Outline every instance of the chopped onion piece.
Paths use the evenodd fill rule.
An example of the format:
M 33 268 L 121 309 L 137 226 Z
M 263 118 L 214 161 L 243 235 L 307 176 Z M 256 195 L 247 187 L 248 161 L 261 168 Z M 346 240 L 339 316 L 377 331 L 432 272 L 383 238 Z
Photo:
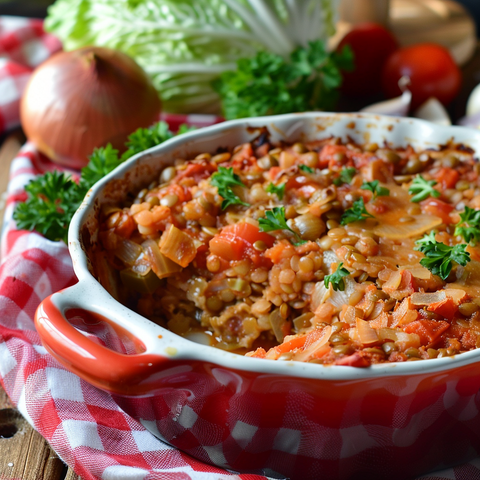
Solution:
M 343 305 L 348 304 L 348 300 L 349 296 L 346 288 L 344 292 L 339 290 L 335 291 L 332 288 L 331 292 L 331 296 L 326 300 L 330 303 L 339 309 L 341 309 Z
M 331 250 L 326 250 L 323 255 L 323 261 L 324 265 L 330 269 L 330 268 L 333 263 L 337 263 L 341 261 L 340 260 L 336 254 Z
M 444 290 L 446 296 L 452 299 L 457 305 L 461 303 L 462 301 L 466 299 L 467 295 L 467 294 L 464 290 L 460 289 L 452 288 L 448 288 Z
M 402 302 L 394 311 L 392 315 L 393 318 L 392 327 L 395 327 L 401 324 L 403 324 L 404 320 L 409 320 L 404 323 L 410 323 L 411 320 L 408 312 L 412 312 L 414 314 L 415 318 L 412 317 L 415 321 L 417 315 L 417 311 L 412 309 L 412 303 L 410 297 L 405 297 Z
M 142 244 L 148 256 L 151 263 L 151 267 L 155 274 L 160 278 L 164 278 L 169 276 L 182 270 L 182 267 L 168 258 L 160 252 L 160 250 L 157 244 L 154 240 L 146 239 Z
M 398 331 L 392 328 L 380 328 L 377 333 L 378 333 L 379 340 L 383 341 L 387 340 L 396 341 L 397 339 L 397 335 Z
M 151 266 L 148 263 L 144 262 L 138 262 L 132 266 L 131 269 L 136 273 L 143 276 L 148 274 L 151 270 Z M 146 257 L 145 260 L 147 260 Z
M 376 235 L 390 239 L 395 239 L 399 240 L 420 235 L 431 230 L 442 223 L 442 219 L 433 215 L 423 214 L 411 215 L 413 221 L 406 223 L 401 223 L 395 222 L 394 224 L 380 223 L 372 230 Z
M 349 324 L 352 325 L 355 323 L 356 319 L 356 310 L 354 306 L 347 306 L 343 315 L 341 319 L 341 321 Z
M 183 231 L 173 225 L 171 225 L 169 229 L 163 233 L 159 243 L 160 251 L 162 254 L 177 264 L 184 268 L 195 258 L 197 252 L 193 238 Z
M 398 271 L 393 271 L 388 280 L 384 283 L 382 289 L 385 291 L 392 290 L 396 290 L 400 285 L 402 278 L 401 273 Z
M 320 305 L 324 303 L 330 297 L 333 290 L 332 288 L 327 289 L 324 284 L 323 280 L 316 283 L 311 296 L 310 308 L 312 312 L 315 312 Z
M 285 333 L 284 327 L 286 322 L 282 316 L 278 307 L 272 312 L 270 313 L 269 318 L 270 323 L 273 331 L 278 342 L 281 343 L 284 341 Z
M 430 271 L 424 267 L 420 265 L 416 266 L 399 266 L 399 270 L 405 270 L 409 271 L 412 275 L 414 277 L 418 279 L 421 279 L 426 280 L 431 279 L 432 275 Z
M 379 315 L 372 320 L 370 320 L 370 326 L 375 329 L 385 328 L 388 327 L 389 323 L 389 316 L 383 310 Z
M 363 320 L 357 317 L 356 320 L 356 327 L 358 338 L 361 343 L 365 345 L 376 343 L 379 340 L 376 330 L 371 327 L 368 321 Z
M 292 358 L 292 360 L 303 362 L 310 360 L 314 355 L 317 357 L 322 348 L 325 348 L 325 354 L 331 349 L 326 347 L 332 332 L 332 327 L 328 324 L 323 330 L 319 338 L 314 342 L 302 351 L 295 354 Z
M 435 292 L 425 292 L 427 293 L 416 292 L 411 295 L 411 303 L 415 305 L 428 305 L 439 302 L 445 299 L 446 297 L 445 291 L 441 290 Z
M 414 348 L 418 348 L 421 344 L 419 335 L 414 333 L 411 334 L 403 332 L 399 331 L 401 332 L 397 332 L 397 342 L 402 350 L 405 350 L 412 347 Z
M 143 253 L 143 248 L 138 244 L 130 240 L 120 237 L 119 237 L 117 242 L 117 246 L 114 251 L 115 256 L 117 256 L 121 261 L 130 266 L 134 264 L 139 256 Z

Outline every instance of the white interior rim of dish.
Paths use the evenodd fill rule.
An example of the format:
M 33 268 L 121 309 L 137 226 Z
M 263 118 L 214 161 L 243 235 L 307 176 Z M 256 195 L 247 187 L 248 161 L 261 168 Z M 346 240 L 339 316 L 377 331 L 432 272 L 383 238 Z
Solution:
M 388 142 L 394 146 L 433 147 L 446 144 L 450 141 L 467 145 L 476 152 L 480 152 L 480 132 L 469 128 L 454 126 L 438 126 L 422 120 L 407 118 L 387 117 L 371 114 L 346 114 L 315 112 L 234 120 L 199 129 L 168 140 L 160 145 L 135 155 L 92 187 L 71 221 L 68 242 L 75 272 L 80 282 L 76 286 L 75 306 L 103 315 L 111 319 L 114 311 L 115 323 L 129 331 L 145 344 L 147 353 L 163 355 L 174 360 L 194 360 L 211 363 L 229 369 L 324 380 L 356 380 L 389 376 L 400 376 L 441 372 L 475 363 L 480 360 L 480 348 L 453 356 L 413 362 L 381 363 L 364 368 L 272 360 L 246 357 L 209 346 L 199 344 L 175 334 L 127 308 L 114 299 L 89 272 L 86 254 L 81 246 L 80 233 L 82 225 L 92 212 L 95 198 L 109 181 L 122 178 L 127 171 L 146 158 L 169 153 L 183 144 L 194 145 L 196 141 L 237 129 L 266 126 L 271 132 L 274 125 L 287 133 L 286 141 L 294 141 L 295 134 L 304 122 L 320 121 L 342 126 L 343 132 L 348 124 L 347 135 L 365 134 L 359 123 L 382 132 Z M 341 136 L 332 128 L 327 135 Z M 212 151 L 217 147 L 212 144 Z

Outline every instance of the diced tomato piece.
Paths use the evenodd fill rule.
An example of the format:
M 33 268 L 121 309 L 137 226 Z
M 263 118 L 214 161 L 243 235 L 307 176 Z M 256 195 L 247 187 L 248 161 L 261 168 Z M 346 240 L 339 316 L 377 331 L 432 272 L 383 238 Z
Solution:
M 371 181 L 378 180 L 381 182 L 387 183 L 393 179 L 394 167 L 393 163 L 388 163 L 380 159 L 373 159 L 368 156 L 369 161 L 366 165 L 362 167 L 361 172 L 363 177 L 365 181 Z M 362 162 L 366 159 L 362 158 L 358 160 L 358 164 Z
M 200 163 L 190 163 L 185 170 L 179 172 L 176 177 L 174 181 L 176 183 L 185 178 L 192 178 L 198 183 L 199 181 L 208 177 L 217 170 L 215 166 L 203 159 Z
M 388 280 L 382 288 L 387 293 L 393 298 L 400 300 L 414 293 L 416 284 L 413 276 L 410 271 L 406 270 L 402 270 L 398 272 L 401 276 L 400 283 L 398 286 L 388 284 Z
M 273 166 L 275 167 L 271 167 L 269 171 L 269 175 L 271 180 L 275 180 L 279 172 L 282 170 L 281 167 L 277 166 Z
M 128 239 L 130 237 L 137 227 L 137 224 L 131 216 L 124 213 L 121 217 L 121 220 L 115 228 L 115 233 L 120 236 Z
M 167 195 L 177 195 L 179 203 L 183 203 L 191 200 L 192 196 L 190 190 L 186 187 L 179 185 L 173 182 L 166 190 L 162 191 L 162 198 Z
M 368 359 L 362 356 L 356 351 L 354 354 L 347 356 L 341 358 L 335 361 L 335 365 L 358 367 L 362 368 L 369 367 L 371 363 Z
M 439 184 L 441 184 L 444 189 L 449 188 L 454 188 L 459 179 L 460 175 L 458 171 L 452 168 L 448 167 L 443 167 L 433 176 Z
M 337 145 L 327 144 L 321 149 L 319 156 L 320 168 L 328 168 L 335 170 L 340 170 L 342 166 L 344 166 L 347 160 L 346 154 L 348 148 L 342 145 Z
M 375 199 L 375 201 L 369 204 L 369 208 L 375 216 L 376 213 L 378 215 L 383 214 L 387 212 L 392 209 L 391 207 L 391 203 L 392 203 L 388 197 L 384 197 L 380 196 Z M 364 203 L 367 204 L 367 202 L 364 197 Z M 370 193 L 369 191 L 365 191 L 366 193 Z
M 366 152 L 361 152 L 349 151 L 349 157 L 352 161 L 348 162 L 353 164 L 357 169 L 369 165 L 376 158 L 373 154 Z
M 235 172 L 249 170 L 254 166 L 257 166 L 257 160 L 254 154 L 252 146 L 250 143 L 244 143 L 239 150 L 234 153 L 231 159 L 230 164 Z
M 247 356 L 257 358 L 265 358 L 267 352 L 261 347 L 260 347 L 255 350 L 256 351 L 246 353 L 245 356 Z
M 260 252 L 253 248 L 253 244 L 258 241 L 264 242 L 267 247 L 272 247 L 276 239 L 266 232 L 260 232 L 259 228 L 247 222 L 242 222 L 237 224 L 227 226 L 222 229 L 220 233 L 216 235 L 210 240 L 209 245 L 211 253 L 216 255 L 228 261 L 237 261 L 246 258 L 250 258 L 257 266 L 261 261 Z
M 447 297 L 444 300 L 430 304 L 427 309 L 432 312 L 436 313 L 449 320 L 453 319 L 458 308 L 452 298 Z
M 296 196 L 308 199 L 319 189 L 318 184 L 307 177 L 301 175 L 292 177 L 287 181 L 285 190 L 289 192 L 293 190 L 297 190 L 295 191 Z
M 407 333 L 413 333 L 417 334 L 420 338 L 421 344 L 427 346 L 432 346 L 447 329 L 450 328 L 450 324 L 445 321 L 439 321 L 427 319 L 413 321 L 405 326 L 403 330 Z
M 249 158 L 254 155 L 253 149 L 251 143 L 245 143 L 241 145 L 241 146 L 233 155 L 231 160 L 234 161 L 241 161 Z
M 450 213 L 454 210 L 453 206 L 439 199 L 433 198 L 429 198 L 421 203 L 422 210 L 426 213 L 436 216 L 442 219 L 442 223 L 448 224 L 453 223 Z
M 284 258 L 293 256 L 294 252 L 294 247 L 286 240 L 280 240 L 276 245 L 269 249 L 265 252 L 265 256 L 269 259 L 275 264 L 277 264 Z
M 286 336 L 283 343 L 273 348 L 274 351 L 279 355 L 285 353 L 294 351 L 304 347 L 308 337 L 307 335 L 290 335 Z

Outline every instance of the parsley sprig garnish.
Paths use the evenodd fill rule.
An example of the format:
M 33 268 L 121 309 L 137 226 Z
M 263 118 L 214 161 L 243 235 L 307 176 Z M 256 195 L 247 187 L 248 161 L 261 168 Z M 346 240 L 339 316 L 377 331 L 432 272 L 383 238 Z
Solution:
M 185 124 L 181 124 L 176 134 L 170 131 L 167 123 L 162 121 L 161 121 L 148 128 L 140 128 L 130 135 L 126 143 L 128 150 L 122 155 L 121 160 L 123 161 L 140 152 L 157 145 L 175 136 L 194 130 L 196 128 Z
M 377 197 L 382 196 L 387 196 L 390 194 L 390 190 L 387 188 L 380 185 L 378 180 L 373 180 L 375 181 L 368 182 L 364 182 L 360 188 L 364 190 L 368 190 L 372 192 L 373 194 L 372 200 L 375 200 Z
M 301 238 L 300 235 L 289 227 L 286 221 L 285 215 L 285 211 L 284 207 L 274 207 L 270 210 L 265 211 L 265 218 L 258 218 L 261 233 L 262 232 L 267 232 L 281 230 L 286 230 L 294 234 L 294 235 L 298 241 L 293 245 L 299 245 L 307 242 Z
M 25 190 L 28 196 L 27 201 L 17 205 L 13 215 L 19 229 L 36 230 L 51 240 L 67 240 L 67 230 L 71 218 L 80 204 L 82 197 L 79 193 L 79 187 L 69 176 L 62 172 L 52 171 L 38 177 L 25 186 Z
M 413 181 L 409 188 L 409 193 L 414 195 L 411 199 L 412 202 L 417 203 L 424 200 L 430 196 L 436 198 L 440 197 L 440 192 L 433 188 L 437 183 L 435 180 L 428 180 L 424 179 L 422 175 L 418 175 Z
M 457 224 L 453 235 L 461 235 L 466 242 L 475 245 L 480 239 L 480 210 L 476 210 L 469 207 L 465 205 L 465 209 L 463 213 L 460 213 L 460 220 Z
M 357 221 L 365 220 L 367 218 L 375 218 L 366 210 L 363 198 L 362 197 L 353 202 L 352 208 L 345 210 L 341 218 L 341 225 L 345 225 Z
M 280 184 L 281 185 L 276 185 L 271 182 L 270 183 L 266 188 L 266 192 L 269 193 L 274 194 L 279 198 L 277 199 L 282 200 L 284 196 L 285 192 L 286 183 Z
M 329 52 L 324 42 L 318 40 L 309 43 L 307 47 L 300 47 L 291 53 L 290 58 L 286 59 L 281 55 L 260 50 L 253 58 L 244 58 L 237 61 L 237 69 L 233 71 L 226 71 L 212 84 L 221 97 L 224 116 L 228 119 L 317 110 L 325 110 L 333 108 L 338 97 L 338 89 L 342 81 L 341 70 L 350 70 L 353 66 L 353 55 L 351 49 L 347 47 L 340 52 Z
M 354 167 L 346 167 L 348 168 L 343 168 L 340 172 L 338 177 L 333 180 L 333 184 L 337 186 L 340 186 L 344 184 L 350 184 L 357 171 Z
M 212 175 L 210 182 L 213 186 L 217 187 L 219 195 L 224 199 L 221 206 L 223 211 L 231 205 L 237 205 L 249 206 L 249 204 L 244 202 L 236 195 L 232 189 L 232 187 L 239 186 L 245 187 L 239 176 L 233 172 L 233 167 L 228 168 L 220 166 L 217 172 Z
M 18 204 L 14 210 L 13 217 L 19 229 L 35 230 L 50 240 L 55 241 L 62 240 L 67 242 L 68 226 L 73 215 L 80 205 L 85 195 L 94 184 L 123 162 L 135 154 L 145 149 L 150 148 L 174 136 L 165 122 L 159 122 L 151 127 L 137 130 L 129 136 L 126 143 L 127 149 L 120 157 L 119 152 L 110 145 L 95 149 L 89 159 L 89 163 L 81 171 L 80 181 L 76 183 L 69 175 L 56 171 L 48 172 L 33 179 L 25 188 L 28 197 L 26 201 Z M 178 133 L 184 132 L 191 129 L 191 127 L 181 126 Z
M 324 282 L 325 288 L 329 288 L 330 283 L 332 286 L 333 290 L 337 291 L 338 290 L 345 291 L 345 284 L 344 277 L 348 276 L 350 273 L 343 265 L 342 261 L 338 266 L 335 272 L 331 274 L 324 277 Z
M 454 262 L 464 267 L 470 260 L 470 254 L 465 251 L 467 244 L 458 244 L 453 246 L 449 246 L 441 242 L 436 241 L 434 230 L 430 234 L 426 234 L 421 239 L 417 240 L 415 249 L 425 254 L 425 257 L 420 260 L 420 264 L 432 272 L 432 274 L 440 276 L 445 281 L 451 272 Z

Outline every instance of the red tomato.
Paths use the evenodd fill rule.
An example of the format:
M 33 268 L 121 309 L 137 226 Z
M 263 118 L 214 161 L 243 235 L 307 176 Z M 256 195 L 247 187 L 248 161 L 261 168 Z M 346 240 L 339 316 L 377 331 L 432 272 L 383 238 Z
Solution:
M 441 184 L 443 188 L 448 189 L 454 188 L 461 174 L 456 170 L 452 168 L 448 167 L 442 167 L 434 176 L 437 182 Z
M 394 36 L 386 29 L 382 26 L 374 23 L 364 23 L 356 26 L 349 32 L 345 36 L 340 42 L 336 51 L 340 51 L 345 45 L 349 45 L 353 52 L 354 56 L 354 70 L 350 72 L 342 72 L 343 82 L 340 90 L 347 95 L 355 97 L 374 94 L 381 91 L 380 75 L 384 63 L 391 53 L 398 49 L 398 44 Z
M 276 239 L 267 233 L 261 232 L 258 227 L 246 222 L 242 222 L 236 224 L 230 225 L 223 228 L 220 233 L 216 235 L 210 240 L 209 245 L 211 253 L 216 255 L 228 261 L 237 261 L 246 258 L 250 258 L 256 263 L 258 252 L 253 248 L 253 244 L 257 241 L 261 241 L 265 243 L 267 247 L 271 247 Z
M 433 345 L 438 339 L 450 326 L 449 322 L 434 320 L 425 319 L 423 320 L 417 320 L 412 322 L 408 324 L 403 328 L 404 332 L 409 333 L 416 333 L 420 338 L 421 344 L 427 346 Z
M 412 108 L 416 108 L 430 98 L 435 97 L 444 105 L 450 103 L 460 90 L 461 84 L 461 72 L 447 49 L 439 45 L 431 43 L 424 43 L 398 49 L 390 55 L 383 67 L 381 80 L 384 93 L 389 98 L 395 97 L 401 94 L 398 82 L 402 76 L 409 76 L 411 82 L 410 87 L 412 94 Z
M 436 216 L 442 219 L 443 223 L 448 224 L 454 223 L 450 217 L 450 213 L 454 210 L 453 206 L 439 199 L 433 198 L 429 198 L 429 199 L 422 201 L 421 204 L 422 209 L 425 213 Z

